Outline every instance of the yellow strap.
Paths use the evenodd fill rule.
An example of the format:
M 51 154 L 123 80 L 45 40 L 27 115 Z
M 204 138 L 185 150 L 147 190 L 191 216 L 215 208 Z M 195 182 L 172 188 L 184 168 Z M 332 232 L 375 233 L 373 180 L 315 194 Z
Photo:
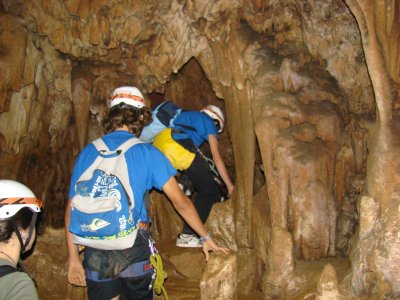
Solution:
M 159 295 L 160 295 L 162 291 L 163 294 L 165 299 L 169 300 L 166 290 L 164 286 L 164 281 L 167 277 L 167 273 L 163 270 L 163 265 L 161 256 L 157 253 L 158 254 L 152 255 L 150 257 L 150 261 L 154 268 L 156 272 L 156 278 L 153 285 L 154 287 L 154 291 Z

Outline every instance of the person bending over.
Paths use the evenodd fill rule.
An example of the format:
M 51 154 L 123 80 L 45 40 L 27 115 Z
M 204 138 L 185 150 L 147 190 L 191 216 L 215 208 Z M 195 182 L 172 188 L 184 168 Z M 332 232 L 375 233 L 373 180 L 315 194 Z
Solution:
M 174 119 L 172 129 L 165 129 L 155 137 L 153 144 L 158 148 L 172 161 L 179 164 L 176 168 L 182 171 L 182 177 L 189 179 L 197 193 L 194 204 L 204 225 L 211 211 L 213 204 L 221 199 L 221 191 L 216 181 L 207 161 L 198 149 L 207 141 L 210 146 L 212 157 L 219 174 L 227 187 L 229 195 L 233 193 L 234 186 L 230 178 L 219 150 L 219 145 L 218 138 L 224 127 L 224 116 L 221 110 L 217 107 L 212 105 L 208 105 L 200 111 L 191 111 L 184 110 Z M 177 237 L 176 244 L 179 247 L 202 247 L 200 236 L 186 223 L 185 223 L 181 234 Z M 178 143 L 182 148 L 176 147 Z

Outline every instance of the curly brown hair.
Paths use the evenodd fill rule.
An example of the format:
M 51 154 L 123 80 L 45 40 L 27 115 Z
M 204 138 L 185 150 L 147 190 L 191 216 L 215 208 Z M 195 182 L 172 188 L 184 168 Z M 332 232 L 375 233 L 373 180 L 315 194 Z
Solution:
M 105 133 L 109 133 L 114 131 L 118 128 L 122 128 L 125 124 L 128 128 L 128 131 L 138 137 L 142 131 L 143 127 L 151 123 L 152 117 L 150 108 L 146 107 L 139 109 L 132 106 L 121 103 L 107 110 L 104 117 L 102 121 L 102 125 Z
M 21 209 L 14 216 L 8 219 L 2 220 L 0 220 L 0 242 L 2 242 L 7 243 L 10 239 L 13 232 L 15 232 L 14 228 L 12 224 L 14 222 L 17 226 L 17 228 L 25 230 L 27 230 L 31 224 L 31 221 L 34 213 L 29 208 L 25 207 Z

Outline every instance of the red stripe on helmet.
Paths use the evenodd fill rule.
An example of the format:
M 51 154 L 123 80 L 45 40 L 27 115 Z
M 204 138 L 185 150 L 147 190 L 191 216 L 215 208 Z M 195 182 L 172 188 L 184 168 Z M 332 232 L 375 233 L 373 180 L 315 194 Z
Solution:
M 208 107 L 207 107 L 204 109 L 202 110 L 207 110 L 211 112 L 212 113 L 217 116 L 217 119 L 222 123 L 220 124 L 224 124 L 224 122 L 219 114 L 210 108 Z
M 113 100 L 117 98 L 127 98 L 137 101 L 143 102 L 145 100 L 142 97 L 133 95 L 128 93 L 120 93 L 115 95 L 112 97 L 112 101 Z
M 28 204 L 37 205 L 40 207 L 42 207 L 42 201 L 36 198 L 27 198 L 16 197 L 12 198 L 4 198 L 0 199 L 0 204 L 1 206 L 5 205 L 22 204 Z

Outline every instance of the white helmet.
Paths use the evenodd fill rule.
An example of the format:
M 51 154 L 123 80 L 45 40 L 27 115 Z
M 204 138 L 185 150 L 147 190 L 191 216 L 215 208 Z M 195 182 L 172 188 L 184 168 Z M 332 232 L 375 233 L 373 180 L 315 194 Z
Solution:
M 205 113 L 214 120 L 218 122 L 219 126 L 218 131 L 218 133 L 221 133 L 224 127 L 224 122 L 225 122 L 223 113 L 222 112 L 217 106 L 211 105 L 209 105 L 204 108 L 200 111 Z
M 112 94 L 111 103 L 110 107 L 112 107 L 121 103 L 124 103 L 140 109 L 141 108 L 145 107 L 145 103 L 144 98 L 141 92 L 136 87 L 124 86 L 123 87 L 119 87 L 114 90 Z
M 11 180 L 0 180 L 0 219 L 7 219 L 13 216 L 21 209 L 25 207 L 29 208 L 34 212 L 38 213 L 42 204 L 41 200 L 37 199 L 31 190 L 21 183 Z

